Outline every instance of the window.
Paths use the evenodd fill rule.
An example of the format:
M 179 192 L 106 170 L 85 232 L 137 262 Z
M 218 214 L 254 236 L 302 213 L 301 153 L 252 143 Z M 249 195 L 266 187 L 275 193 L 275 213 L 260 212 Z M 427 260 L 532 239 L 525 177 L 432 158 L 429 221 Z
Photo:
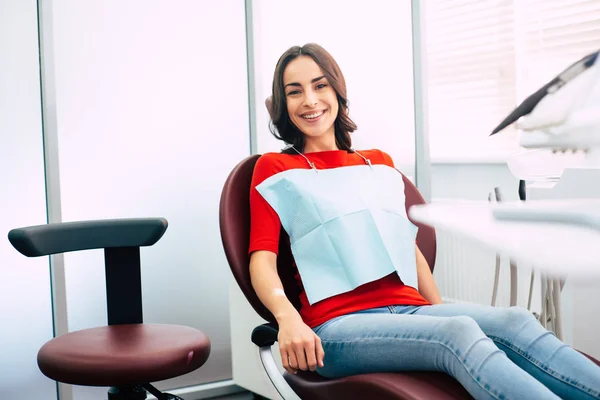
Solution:
M 436 0 L 423 2 L 428 63 L 429 129 L 432 160 L 485 158 L 502 156 L 518 150 L 517 131 L 508 129 L 490 139 L 489 133 L 517 104 L 564 68 L 583 56 L 600 48 L 600 0 Z

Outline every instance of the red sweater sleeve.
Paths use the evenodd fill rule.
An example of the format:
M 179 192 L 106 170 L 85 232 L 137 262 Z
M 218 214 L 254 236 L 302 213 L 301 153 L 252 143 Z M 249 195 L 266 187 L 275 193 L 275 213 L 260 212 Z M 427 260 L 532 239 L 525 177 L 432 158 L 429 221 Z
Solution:
M 267 250 L 278 254 L 279 239 L 281 226 L 280 220 L 276 212 L 260 194 L 255 187 L 269 177 L 284 170 L 283 163 L 277 159 L 276 154 L 265 154 L 258 159 L 254 169 L 250 190 L 250 235 L 249 254 L 254 251 L 263 250 Z
M 393 168 L 395 168 L 395 166 L 393 160 L 389 154 L 383 151 L 380 151 L 380 154 L 381 152 L 383 162 L 382 163 L 389 166 Z

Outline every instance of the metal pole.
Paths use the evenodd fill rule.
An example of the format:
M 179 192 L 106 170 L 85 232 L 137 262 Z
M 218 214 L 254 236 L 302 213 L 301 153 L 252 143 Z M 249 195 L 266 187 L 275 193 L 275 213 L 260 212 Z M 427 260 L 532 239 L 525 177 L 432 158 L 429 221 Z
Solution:
M 40 71 L 42 128 L 46 192 L 47 223 L 61 222 L 62 218 L 58 148 L 58 137 L 56 95 L 56 86 L 54 66 L 53 5 L 52 0 L 38 0 L 37 6 Z M 62 254 L 50 256 L 50 275 L 54 337 L 58 336 L 68 332 L 68 321 L 66 297 L 66 284 L 64 262 L 64 258 Z M 71 385 L 57 383 L 57 395 L 59 400 L 73 400 L 73 394 Z
M 425 28 L 425 23 L 420 0 L 411 0 L 412 37 L 413 59 L 414 114 L 415 126 L 415 183 L 426 202 L 431 202 L 431 170 L 429 148 L 428 113 L 427 67 L 425 45 L 426 41 Z
M 250 154 L 255 154 L 258 152 L 257 145 L 256 101 L 256 86 L 255 67 L 254 52 L 253 19 L 253 4 L 252 0 L 245 0 L 245 18 L 246 34 L 247 68 L 248 96 L 249 130 L 249 134 Z

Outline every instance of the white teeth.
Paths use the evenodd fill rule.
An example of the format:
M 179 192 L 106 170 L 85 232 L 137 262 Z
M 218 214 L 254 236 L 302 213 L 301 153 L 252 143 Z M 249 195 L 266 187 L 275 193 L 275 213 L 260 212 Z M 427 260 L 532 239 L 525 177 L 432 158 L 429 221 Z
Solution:
M 316 113 L 304 115 L 302 117 L 306 119 L 313 119 L 318 117 L 323 114 L 323 112 L 319 112 L 317 113 Z

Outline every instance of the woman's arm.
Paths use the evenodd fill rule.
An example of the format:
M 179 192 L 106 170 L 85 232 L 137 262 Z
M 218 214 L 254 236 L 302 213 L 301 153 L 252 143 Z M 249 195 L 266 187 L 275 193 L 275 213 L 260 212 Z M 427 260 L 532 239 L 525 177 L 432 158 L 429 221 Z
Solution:
M 441 304 L 442 300 L 432 275 L 429 265 L 417 245 L 416 247 L 416 258 L 418 281 L 418 289 L 421 295 L 428 301 L 433 304 Z
M 250 262 L 250 274 L 252 285 L 260 300 L 274 316 L 279 326 L 278 340 L 283 366 L 288 372 L 295 373 L 297 369 L 314 371 L 317 365 L 323 367 L 324 352 L 322 347 L 320 338 L 303 321 L 299 313 L 285 295 L 282 283 L 277 271 L 276 254 L 270 251 L 261 250 L 252 252 Z

